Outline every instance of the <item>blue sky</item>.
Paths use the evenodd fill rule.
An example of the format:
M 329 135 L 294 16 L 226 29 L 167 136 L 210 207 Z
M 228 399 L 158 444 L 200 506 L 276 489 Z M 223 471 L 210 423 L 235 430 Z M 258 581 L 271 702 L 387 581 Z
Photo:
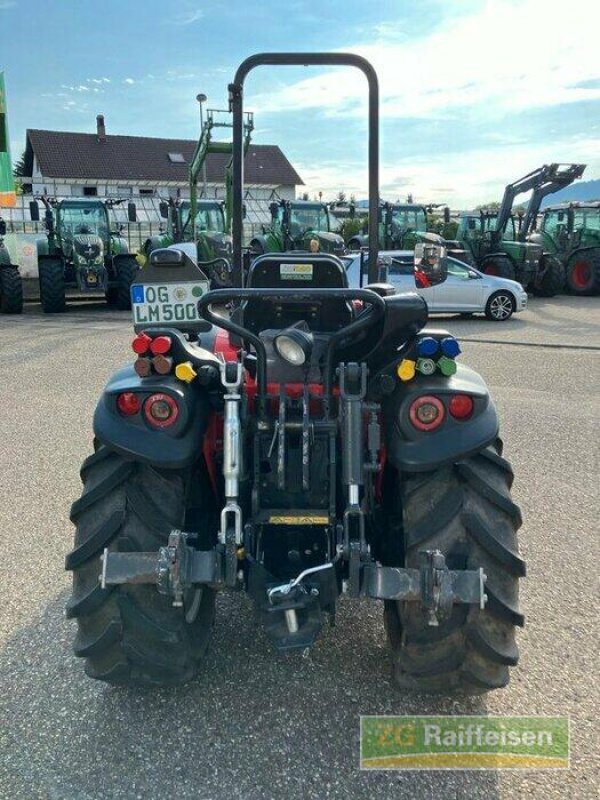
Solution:
M 275 0 L 181 0 L 172 4 L 159 0 L 0 0 L 0 68 L 5 70 L 13 159 L 22 152 L 26 127 L 93 132 L 97 113 L 104 112 L 108 133 L 195 138 L 198 133 L 197 92 L 208 94 L 208 107 L 225 108 L 227 86 L 240 60 L 255 52 L 269 50 L 349 50 L 367 56 L 378 70 L 381 90 L 381 195 L 392 200 L 411 192 L 418 201 L 445 201 L 458 208 L 500 198 L 503 185 L 547 161 L 578 161 L 588 163 L 585 179 L 600 178 L 600 61 L 597 38 L 600 27 L 600 4 L 595 0 L 577 0 L 572 7 L 538 0 L 392 2 Z M 340 190 L 362 197 L 366 194 L 366 84 L 357 71 L 261 67 L 246 81 L 246 108 L 256 111 L 254 142 L 279 144 L 302 176 L 310 192 L 332 197 Z

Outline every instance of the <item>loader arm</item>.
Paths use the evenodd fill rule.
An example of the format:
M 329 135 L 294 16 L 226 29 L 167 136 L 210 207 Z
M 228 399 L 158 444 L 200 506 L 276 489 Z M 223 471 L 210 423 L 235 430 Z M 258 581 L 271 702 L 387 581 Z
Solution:
M 553 169 L 559 165 L 550 164 L 539 167 L 513 183 L 506 186 L 501 205 L 496 218 L 496 225 L 493 235 L 495 245 L 503 238 L 508 221 L 511 215 L 513 205 L 516 197 L 522 194 L 538 187 L 543 186 L 552 174 Z
M 552 164 L 550 173 L 547 180 L 534 188 L 533 192 L 523 219 L 519 235 L 520 241 L 525 241 L 528 235 L 532 232 L 543 198 L 568 186 L 583 175 L 587 164 Z

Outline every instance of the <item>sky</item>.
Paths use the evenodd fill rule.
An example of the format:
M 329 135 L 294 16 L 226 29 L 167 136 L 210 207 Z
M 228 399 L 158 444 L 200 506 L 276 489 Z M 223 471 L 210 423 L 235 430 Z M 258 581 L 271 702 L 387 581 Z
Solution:
M 584 179 L 600 178 L 600 59 L 598 52 L 600 5 L 596 0 L 576 0 L 573 5 L 542 0 L 379 1 L 351 0 L 218 0 L 102 0 L 0 0 L 0 68 L 5 74 L 13 162 L 24 149 L 26 128 L 94 132 L 96 113 L 104 113 L 108 133 L 197 139 L 199 128 L 198 92 L 206 93 L 208 108 L 227 108 L 227 87 L 240 61 L 255 52 L 289 50 L 354 52 L 369 58 L 378 72 L 381 93 L 380 184 L 383 199 L 405 199 L 409 192 L 417 202 L 446 202 L 456 209 L 500 199 L 503 186 L 545 162 L 587 162 Z M 367 192 L 367 84 L 359 71 L 340 68 L 262 67 L 250 74 L 245 86 L 245 108 L 255 112 L 254 143 L 279 145 L 302 177 L 311 196 L 320 191 L 327 200 L 341 191 L 363 199 Z

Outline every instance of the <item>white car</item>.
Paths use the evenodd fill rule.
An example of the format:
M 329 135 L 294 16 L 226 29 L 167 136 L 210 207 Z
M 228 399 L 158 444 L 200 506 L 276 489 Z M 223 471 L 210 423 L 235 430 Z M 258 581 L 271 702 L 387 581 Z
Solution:
M 414 278 L 412 251 L 381 251 L 379 257 L 389 256 L 392 260 L 388 272 L 388 283 L 393 285 L 401 292 L 416 291 L 426 300 L 430 313 L 457 313 L 465 315 L 484 313 L 491 321 L 504 321 L 510 318 L 512 314 L 526 310 L 528 298 L 526 292 L 518 282 L 485 274 L 451 257 L 447 258 L 448 268 L 448 276 L 446 281 L 434 287 L 426 288 L 416 288 Z M 360 284 L 360 253 L 352 253 L 342 258 L 346 266 L 350 288 L 357 288 Z M 363 287 L 367 284 L 367 259 L 365 255 L 363 265 Z

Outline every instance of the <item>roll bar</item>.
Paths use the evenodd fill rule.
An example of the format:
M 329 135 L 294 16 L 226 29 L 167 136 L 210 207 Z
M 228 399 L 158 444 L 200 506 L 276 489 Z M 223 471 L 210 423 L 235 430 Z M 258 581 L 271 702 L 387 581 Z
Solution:
M 261 53 L 249 57 L 241 63 L 236 72 L 233 83 L 229 84 L 229 107 L 233 115 L 233 206 L 232 229 L 234 270 L 239 271 L 239 285 L 243 287 L 244 279 L 242 264 L 243 201 L 244 170 L 243 147 L 243 97 L 244 81 L 250 71 L 261 65 L 292 65 L 351 66 L 361 70 L 367 79 L 369 91 L 368 108 L 368 160 L 369 182 L 369 264 L 368 268 L 369 282 L 377 282 L 379 180 L 379 92 L 377 75 L 371 64 L 363 57 L 349 53 Z

